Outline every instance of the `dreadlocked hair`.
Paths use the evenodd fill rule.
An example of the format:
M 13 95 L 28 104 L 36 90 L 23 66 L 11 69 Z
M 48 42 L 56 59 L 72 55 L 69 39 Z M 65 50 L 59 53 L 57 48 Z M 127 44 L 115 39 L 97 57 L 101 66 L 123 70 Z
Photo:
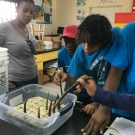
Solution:
M 111 27 L 112 28 L 110 23 L 106 17 L 98 14 L 92 14 L 94 15 L 87 16 L 84 20 L 80 25 L 78 29 L 77 38 L 78 42 L 81 43 L 87 43 L 89 47 L 93 47 L 95 45 L 100 44 L 101 49 L 102 48 L 108 46 L 108 45 L 111 41 L 112 35 Z
M 34 6 L 35 4 L 33 0 L 17 0 L 17 6 L 18 6 L 23 2 L 29 2 L 33 3 Z

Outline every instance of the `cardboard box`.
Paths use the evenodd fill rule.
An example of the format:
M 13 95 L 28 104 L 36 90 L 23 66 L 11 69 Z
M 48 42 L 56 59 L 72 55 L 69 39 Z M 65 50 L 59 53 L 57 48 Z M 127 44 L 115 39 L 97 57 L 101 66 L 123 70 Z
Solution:
M 47 74 L 51 76 L 53 76 L 55 73 L 57 69 L 58 68 L 50 68 L 47 70 Z
M 61 39 L 60 41 L 60 36 L 56 36 L 58 37 L 52 37 L 53 44 L 53 48 L 59 48 L 60 46 Z
M 59 48 L 60 46 L 60 41 L 61 43 L 60 36 L 45 36 L 44 39 L 44 41 L 49 41 L 53 42 L 53 48 Z
M 43 85 L 43 71 L 41 70 L 39 71 L 38 72 L 38 84 Z
M 53 81 L 53 78 L 58 69 L 59 68 L 51 68 L 47 70 L 47 73 L 50 77 L 50 81 L 54 82 Z M 60 68 L 61 71 L 63 71 L 63 68 Z
M 46 74 L 44 74 L 43 77 L 43 82 L 44 84 L 50 81 L 50 76 Z
M 44 45 L 43 40 L 38 40 L 38 47 L 36 51 L 38 52 L 39 51 L 43 51 L 44 49 Z

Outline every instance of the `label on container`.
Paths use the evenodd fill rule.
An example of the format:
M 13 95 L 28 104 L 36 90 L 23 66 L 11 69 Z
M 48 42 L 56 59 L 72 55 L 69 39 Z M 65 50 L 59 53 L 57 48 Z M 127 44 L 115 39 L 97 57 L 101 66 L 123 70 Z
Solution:
M 22 94 L 19 95 L 9 100 L 10 106 L 13 107 L 23 102 Z
M 6 77 L 6 71 L 2 72 L 0 74 L 0 94 L 2 92 L 6 92 L 7 90 Z

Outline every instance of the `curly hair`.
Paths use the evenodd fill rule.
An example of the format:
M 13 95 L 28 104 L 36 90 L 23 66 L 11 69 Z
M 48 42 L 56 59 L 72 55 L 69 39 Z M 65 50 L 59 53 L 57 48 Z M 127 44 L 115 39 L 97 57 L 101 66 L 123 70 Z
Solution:
M 112 27 L 109 21 L 105 16 L 97 14 L 92 14 L 94 15 L 87 16 L 84 20 L 80 25 L 78 29 L 77 38 L 79 43 L 87 43 L 89 47 L 92 47 L 98 44 L 100 44 L 101 49 L 102 48 L 108 46 L 108 45 L 111 41 L 112 35 L 112 30 L 111 32 Z
M 29 2 L 33 3 L 34 6 L 35 4 L 33 0 L 17 0 L 17 6 L 18 6 L 23 2 Z

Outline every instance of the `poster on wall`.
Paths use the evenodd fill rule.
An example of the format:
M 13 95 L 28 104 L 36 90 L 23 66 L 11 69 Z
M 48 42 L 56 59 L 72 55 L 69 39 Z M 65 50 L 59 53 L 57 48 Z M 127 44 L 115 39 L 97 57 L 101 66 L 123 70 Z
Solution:
M 112 2 L 116 2 L 116 0 L 100 0 L 100 3 L 104 3 L 102 4 Z
M 35 4 L 35 8 L 34 15 L 32 21 L 32 23 L 43 24 L 52 24 L 52 0 L 34 0 Z
M 77 15 L 76 16 L 77 24 L 79 24 L 84 20 L 85 16 L 85 9 L 77 9 Z
M 82 6 L 86 5 L 86 0 L 77 0 L 76 3 L 77 1 L 77 6 Z

